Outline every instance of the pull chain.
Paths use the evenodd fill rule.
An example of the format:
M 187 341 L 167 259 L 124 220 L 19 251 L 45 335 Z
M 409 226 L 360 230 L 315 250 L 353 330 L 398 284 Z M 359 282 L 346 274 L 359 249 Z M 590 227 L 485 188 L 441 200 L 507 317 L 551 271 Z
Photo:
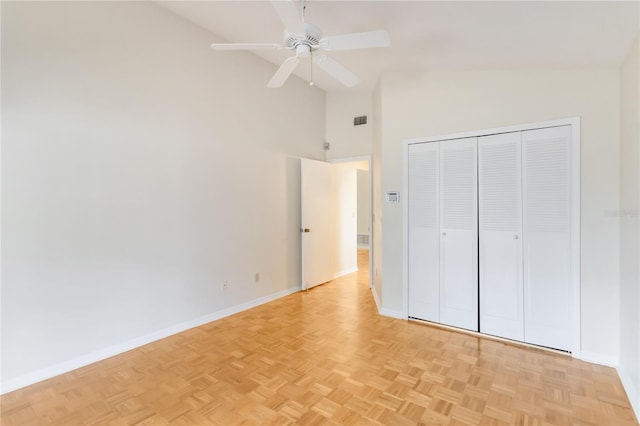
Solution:
M 314 86 L 313 77 L 313 51 L 311 51 L 310 54 L 310 81 L 309 85 L 312 86 Z

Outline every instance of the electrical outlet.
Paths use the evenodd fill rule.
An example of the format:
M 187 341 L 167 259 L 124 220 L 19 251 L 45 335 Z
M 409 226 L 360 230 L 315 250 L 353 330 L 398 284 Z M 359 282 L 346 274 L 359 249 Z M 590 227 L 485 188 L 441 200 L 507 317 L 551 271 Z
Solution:
M 255 281 L 256 283 L 260 282 L 260 274 L 261 273 L 257 272 L 255 274 Z
M 221 290 L 223 290 L 223 291 L 227 289 L 229 284 L 228 280 L 223 280 L 221 283 Z

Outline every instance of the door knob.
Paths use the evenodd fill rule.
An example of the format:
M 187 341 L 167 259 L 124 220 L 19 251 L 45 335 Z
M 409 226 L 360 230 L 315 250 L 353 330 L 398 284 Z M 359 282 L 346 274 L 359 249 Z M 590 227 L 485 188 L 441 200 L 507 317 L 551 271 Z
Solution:
M 309 228 L 306 228 L 302 229 L 302 232 L 307 233 L 311 232 L 310 231 L 310 229 Z
M 518 240 L 519 238 L 519 236 L 518 235 L 514 235 L 514 239 Z
M 442 236 L 446 236 L 446 232 L 442 232 Z

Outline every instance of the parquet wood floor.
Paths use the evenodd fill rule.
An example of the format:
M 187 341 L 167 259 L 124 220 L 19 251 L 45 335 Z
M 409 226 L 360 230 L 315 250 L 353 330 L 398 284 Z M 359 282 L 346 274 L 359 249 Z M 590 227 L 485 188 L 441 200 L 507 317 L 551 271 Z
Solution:
M 363 424 L 408 425 L 417 424 L 490 425 L 637 425 L 615 370 L 564 356 L 378 315 L 368 285 L 368 272 L 365 264 L 361 271 L 324 285 L 179 334 L 3 396 L 1 420 L 3 425 L 67 425 L 138 424 L 142 425 L 329 424 Z

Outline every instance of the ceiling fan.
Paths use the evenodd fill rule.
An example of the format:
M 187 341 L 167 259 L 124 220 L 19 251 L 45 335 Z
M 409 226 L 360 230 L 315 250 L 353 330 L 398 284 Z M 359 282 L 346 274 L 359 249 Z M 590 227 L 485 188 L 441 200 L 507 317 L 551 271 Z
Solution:
M 215 43 L 210 45 L 213 50 L 295 50 L 295 55 L 284 61 L 266 86 L 270 88 L 277 88 L 282 86 L 298 65 L 301 58 L 312 57 L 312 62 L 339 82 L 348 87 L 352 87 L 359 83 L 360 79 L 348 69 L 333 59 L 323 54 L 314 54 L 316 50 L 332 51 L 382 47 L 390 46 L 390 40 L 387 32 L 382 30 L 354 33 L 324 37 L 319 27 L 304 21 L 304 13 L 305 9 L 304 0 L 301 1 L 302 10 L 299 14 L 295 0 L 271 0 L 272 5 L 285 27 L 283 44 L 267 43 Z M 309 83 L 313 86 L 313 80 Z

